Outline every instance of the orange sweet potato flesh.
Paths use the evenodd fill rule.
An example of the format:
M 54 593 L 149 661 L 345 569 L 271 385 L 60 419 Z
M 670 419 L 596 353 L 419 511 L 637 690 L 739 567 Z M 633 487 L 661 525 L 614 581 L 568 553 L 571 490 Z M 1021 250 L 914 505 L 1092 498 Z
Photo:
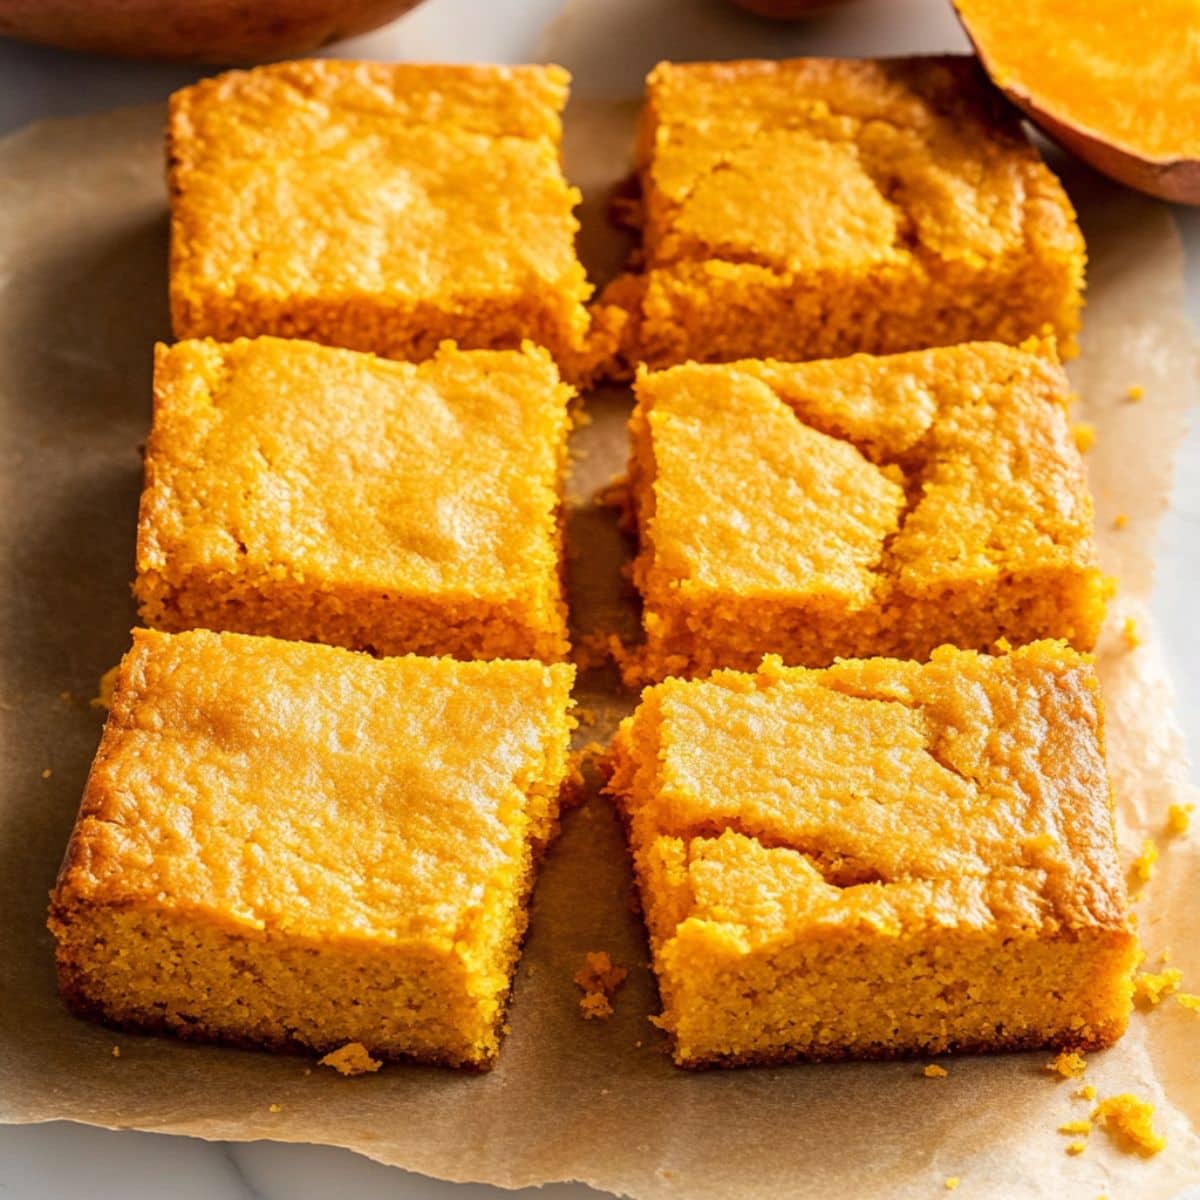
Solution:
M 1200 0 L 953 0 L 960 18 L 992 80 L 1046 133 L 1097 170 L 1129 186 L 1167 200 L 1200 205 Z

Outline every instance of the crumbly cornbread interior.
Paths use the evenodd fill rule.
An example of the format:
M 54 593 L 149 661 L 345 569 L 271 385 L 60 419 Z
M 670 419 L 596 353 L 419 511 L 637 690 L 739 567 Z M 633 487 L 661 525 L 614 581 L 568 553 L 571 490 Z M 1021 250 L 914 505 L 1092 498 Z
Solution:
M 135 591 L 145 623 L 169 631 L 200 627 L 323 642 L 390 655 L 409 652 L 470 658 L 563 658 L 569 649 L 561 581 L 560 507 L 571 394 L 546 351 L 527 345 L 520 351 L 460 351 L 448 343 L 419 365 L 299 341 L 260 337 L 227 344 L 195 339 L 156 351 L 154 423 L 146 453 L 146 484 L 141 503 Z
M 566 764 L 572 667 L 528 662 L 467 663 L 410 657 L 379 660 L 335 648 L 202 631 L 174 635 L 139 630 L 121 667 L 110 715 L 51 905 L 61 989 L 73 1007 L 119 1025 L 208 1040 L 327 1051 L 354 1040 L 376 1055 L 487 1067 L 495 1056 L 537 856 L 555 828 Z
M 617 736 L 611 789 L 625 813 L 663 1006 L 662 1025 L 671 1035 L 680 1065 L 1054 1046 L 1085 1048 L 1107 1045 L 1121 1034 L 1130 1009 L 1135 940 L 1128 927 L 1104 764 L 1101 703 L 1091 662 L 1061 643 L 1041 642 L 996 658 L 944 647 L 926 664 L 893 660 L 846 661 L 822 671 L 788 668 L 769 658 L 755 675 L 723 671 L 702 682 L 672 679 L 649 690 Z
M 886 353 L 980 339 L 1016 343 L 1050 329 L 1073 351 L 1085 261 L 1085 247 L 1067 195 L 970 59 L 961 56 L 882 60 L 807 59 L 721 63 L 661 63 L 650 73 L 637 144 L 644 268 L 611 287 L 605 304 L 628 313 L 626 359 L 658 368 L 687 361 L 720 362 L 753 357 L 813 359 L 859 352 Z
M 171 302 L 175 336 L 225 339 L 262 334 L 296 337 L 412 360 L 427 357 L 446 338 L 474 348 L 514 348 L 528 338 L 565 360 L 579 349 L 589 324 L 583 303 L 592 291 L 573 249 L 579 192 L 566 184 L 560 164 L 561 118 L 570 76 L 558 66 L 448 66 L 300 60 L 220 75 L 173 94 L 169 122 L 169 177 L 172 199 Z
M 924 658 L 941 642 L 984 650 L 1003 637 L 1016 645 L 1043 637 L 1064 637 L 1083 650 L 1093 647 L 1103 617 L 1108 586 L 1095 563 L 1092 504 L 1067 417 L 1068 382 L 1048 343 L 1016 348 L 984 342 L 878 358 L 864 355 L 802 364 L 750 361 L 724 365 L 688 365 L 639 376 L 631 432 L 630 486 L 640 542 L 633 575 L 643 599 L 646 640 L 625 665 L 629 681 L 705 672 L 719 666 L 753 670 L 764 652 L 778 653 L 789 663 L 822 667 L 838 656 Z

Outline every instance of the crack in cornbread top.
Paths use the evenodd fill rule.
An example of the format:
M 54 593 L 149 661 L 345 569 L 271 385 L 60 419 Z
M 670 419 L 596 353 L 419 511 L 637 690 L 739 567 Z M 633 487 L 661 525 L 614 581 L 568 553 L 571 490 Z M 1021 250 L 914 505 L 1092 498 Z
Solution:
M 565 754 L 572 667 L 528 662 L 467 663 L 410 657 L 380 660 L 330 647 L 199 631 L 174 636 L 139 630 L 122 665 L 107 724 L 60 880 L 59 903 L 148 904 L 201 913 L 236 928 L 285 929 L 296 936 L 366 938 L 383 941 L 468 939 L 497 896 L 519 889 L 529 828 L 526 792 L 554 785 Z
M 706 259 L 753 263 L 787 275 L 818 269 L 864 271 L 916 259 L 978 267 L 1034 240 L 1072 257 L 1082 252 L 1082 242 L 1061 188 L 988 86 L 973 59 L 958 56 L 883 60 L 810 59 L 658 65 L 651 74 L 637 149 L 646 207 L 645 245 L 651 266 Z
M 1104 765 L 1101 702 L 1091 660 L 1058 643 L 1039 642 L 1000 658 L 943 648 L 927 664 L 887 659 L 845 661 L 823 671 L 784 667 L 769 657 L 756 676 L 724 671 L 705 681 L 670 680 L 644 693 L 642 705 L 621 733 L 633 756 L 637 778 L 621 783 L 635 844 L 646 854 L 663 838 L 679 838 L 680 870 L 690 856 L 723 855 L 702 842 L 728 834 L 799 853 L 810 865 L 793 867 L 835 888 L 902 884 L 933 902 L 939 881 L 974 890 L 977 899 L 1007 895 L 1029 922 L 1071 927 L 1121 921 L 1125 893 L 1115 853 L 1110 798 Z
M 171 102 L 170 131 L 173 272 L 180 288 L 203 285 L 227 296 L 247 291 L 278 299 L 310 295 L 328 301 L 378 294 L 419 300 L 454 296 L 519 294 L 531 288 L 565 288 L 581 299 L 590 291 L 574 254 L 576 192 L 562 178 L 558 148 L 569 75 L 558 67 L 425 66 L 306 60 L 224 74 L 176 93 Z
M 444 345 L 433 359 L 414 365 L 292 340 L 261 338 L 222 345 L 211 341 L 187 341 L 157 351 L 155 424 L 149 441 L 138 553 L 138 572 L 155 571 L 177 584 L 192 570 L 263 573 L 279 578 L 419 592 L 500 598 L 519 593 L 529 579 L 557 580 L 557 482 L 568 424 L 569 388 L 559 382 L 553 363 L 543 350 L 461 352 Z
M 691 364 L 639 377 L 635 428 L 645 421 L 651 434 L 634 474 L 652 489 L 652 513 L 647 519 L 654 558 L 645 568 L 648 590 L 677 587 L 687 592 L 732 591 L 742 595 L 824 597 L 857 607 L 870 602 L 894 580 L 912 588 L 970 580 L 983 582 L 1031 567 L 1093 565 L 1092 510 L 1080 457 L 1071 439 L 1066 413 L 1067 380 L 1048 345 L 971 344 L 891 356 L 866 356 L 798 364 L 748 361 L 719 365 Z

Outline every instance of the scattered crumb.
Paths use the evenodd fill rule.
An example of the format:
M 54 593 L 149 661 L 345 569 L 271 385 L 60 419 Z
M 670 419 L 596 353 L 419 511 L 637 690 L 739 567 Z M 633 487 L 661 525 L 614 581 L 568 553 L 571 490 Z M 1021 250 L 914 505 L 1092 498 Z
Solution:
M 569 753 L 567 774 L 560 791 L 560 808 L 564 812 L 583 804 L 588 796 L 588 772 L 605 773 L 605 764 L 607 760 L 607 746 L 597 741 L 592 741 Z
M 319 1060 L 319 1064 L 330 1067 L 344 1076 L 354 1076 L 379 1071 L 383 1062 L 372 1057 L 361 1042 L 350 1042 L 338 1049 L 327 1054 Z
M 1114 529 L 1119 530 L 1126 528 L 1129 520 L 1128 515 L 1124 513 L 1119 513 L 1114 518 L 1112 524 Z
M 1166 826 L 1168 834 L 1172 836 L 1181 836 L 1189 831 L 1191 815 L 1195 808 L 1195 803 L 1173 803 L 1168 806 Z
M 1165 1147 L 1167 1140 L 1153 1130 L 1151 1119 L 1154 1111 L 1153 1105 L 1130 1093 L 1122 1093 L 1101 1101 L 1093 1112 L 1092 1117 L 1118 1145 L 1130 1152 L 1136 1152 L 1144 1156 L 1154 1155 Z
M 1129 649 L 1135 649 L 1141 645 L 1143 640 L 1136 621 L 1134 617 L 1130 616 L 1126 618 L 1122 626 L 1121 633 L 1122 638 Z
M 1086 1100 L 1093 1100 L 1096 1095 L 1096 1089 L 1092 1084 L 1084 1085 L 1077 1089 L 1072 1095 L 1076 1098 Z
M 584 1019 L 607 1019 L 614 1012 L 610 999 L 626 980 L 628 972 L 625 968 L 614 964 L 606 951 L 586 952 L 583 966 L 573 975 L 573 980 L 585 993 L 579 1002 Z
M 303 1071 L 304 1076 L 311 1076 L 312 1072 L 312 1067 L 305 1067 Z
M 641 1049 L 643 1044 L 641 1040 L 637 1040 L 634 1044 L 635 1049 Z
M 1143 842 L 1141 851 L 1130 867 L 1130 873 L 1134 881 L 1140 885 L 1146 885 L 1153 876 L 1159 853 L 1156 843 L 1152 838 L 1146 838 Z
M 1200 1011 L 1200 995 L 1191 993 L 1187 993 L 1179 992 L 1175 997 L 1178 1003 L 1190 1010 L 1196 1011 Z
M 579 726 L 590 726 L 595 724 L 597 717 L 595 711 L 589 707 L 577 706 L 572 710 L 572 714 L 575 718 Z
M 1177 968 L 1168 968 L 1159 973 L 1141 972 L 1135 976 L 1133 986 L 1133 996 L 1135 1003 L 1143 1007 L 1154 1007 L 1165 997 L 1177 991 L 1182 981 L 1182 972 Z
M 101 676 L 98 682 L 98 695 L 90 700 L 90 706 L 94 708 L 102 708 L 107 710 L 110 706 L 113 692 L 119 670 L 119 665 L 111 668 Z
M 1003 655 L 1011 652 L 1013 648 L 1011 643 L 1007 637 L 1003 636 L 997 638 L 993 644 L 993 649 L 995 653 Z
M 613 635 L 611 631 L 599 629 L 582 635 L 572 645 L 572 660 L 581 672 L 605 665 L 611 659 L 610 642 Z
M 930 1078 L 942 1078 L 948 1076 L 948 1071 L 944 1068 L 935 1064 L 928 1064 L 923 1069 L 923 1076 Z
M 1143 399 L 1145 394 L 1144 386 L 1138 384 L 1133 384 L 1126 390 L 1126 398 L 1131 402 L 1137 402 Z
M 614 1009 L 607 995 L 602 992 L 588 992 L 579 1000 L 580 1008 L 585 1019 L 606 1019 L 613 1015 Z
M 1070 1143 L 1066 1146 L 1066 1154 L 1074 1156 L 1082 1155 L 1087 1147 L 1087 1141 L 1078 1140 Z
M 43 780 L 47 780 L 51 778 L 53 774 L 52 768 L 44 768 L 41 773 L 41 777 Z
M 119 1045 L 113 1045 L 111 1051 L 111 1056 L 118 1059 L 121 1055 L 121 1050 Z
M 65 690 L 59 693 L 59 699 L 65 703 L 72 703 L 74 698 L 72 693 L 68 690 Z
M 956 1190 L 959 1186 L 960 1182 L 960 1178 L 956 1176 L 946 1177 L 944 1184 L 945 1189 L 949 1191 Z
M 269 1105 L 269 1112 L 274 1113 L 278 1113 L 282 1111 L 282 1106 L 277 1103 L 273 1103 Z
M 1060 1053 L 1046 1065 L 1046 1071 L 1059 1074 L 1063 1078 L 1079 1078 L 1084 1074 L 1087 1064 L 1083 1055 L 1073 1050 Z
M 1159 954 L 1159 961 L 1161 964 L 1165 964 L 1169 963 L 1171 955 L 1170 948 L 1165 946 Z
M 1080 422 L 1073 424 L 1072 433 L 1076 446 L 1081 454 L 1086 454 L 1092 449 L 1096 441 L 1096 429 L 1093 424 L 1086 422 Z
M 1062 1134 L 1075 1135 L 1089 1135 L 1092 1129 L 1092 1121 L 1085 1119 L 1066 1122 L 1059 1126 L 1057 1131 Z

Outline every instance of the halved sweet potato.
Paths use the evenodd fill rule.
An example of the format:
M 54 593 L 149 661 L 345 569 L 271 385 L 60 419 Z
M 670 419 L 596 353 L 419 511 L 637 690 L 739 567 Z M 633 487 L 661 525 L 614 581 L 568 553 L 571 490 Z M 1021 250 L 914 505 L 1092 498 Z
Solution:
M 1195 0 L 1035 0 L 954 0 L 958 15 L 983 64 L 997 86 L 1052 138 L 1102 173 L 1139 190 L 1170 201 L 1200 205 L 1200 7 Z

